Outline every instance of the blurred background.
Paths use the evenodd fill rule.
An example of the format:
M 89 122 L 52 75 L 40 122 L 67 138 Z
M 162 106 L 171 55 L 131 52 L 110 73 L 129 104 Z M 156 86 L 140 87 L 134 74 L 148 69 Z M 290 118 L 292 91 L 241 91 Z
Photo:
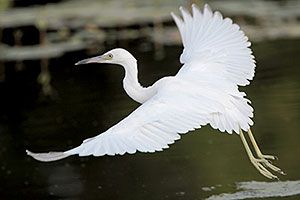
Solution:
M 163 0 L 27 0 L 0 0 L 0 199 L 177 199 L 241 199 L 258 197 L 262 199 L 299 199 L 300 187 L 300 123 L 300 0 L 209 0 L 205 1 Z M 182 50 L 179 34 L 170 16 L 171 11 L 178 13 L 179 6 L 188 7 L 195 2 L 201 9 L 206 2 L 215 10 L 219 10 L 224 16 L 232 18 L 241 27 L 252 42 L 252 47 L 257 62 L 256 75 L 251 85 L 241 89 L 247 93 L 255 110 L 253 131 L 264 153 L 277 155 L 279 159 L 275 164 L 281 167 L 288 175 L 281 177 L 282 181 L 271 183 L 259 174 L 250 163 L 239 138 L 235 135 L 223 134 L 207 126 L 186 135 L 168 150 L 152 154 L 138 153 L 134 155 L 94 157 L 81 158 L 74 156 L 61 161 L 50 163 L 40 163 L 25 155 L 25 149 L 40 152 L 69 149 L 80 144 L 82 140 L 103 132 L 126 116 L 139 106 L 125 94 L 122 87 L 123 69 L 112 65 L 98 65 L 92 64 L 78 67 L 73 64 L 82 59 L 99 54 L 116 47 L 122 47 L 130 51 L 138 59 L 140 83 L 145 86 L 151 85 L 158 79 L 168 75 L 175 75 L 180 67 L 179 56 Z

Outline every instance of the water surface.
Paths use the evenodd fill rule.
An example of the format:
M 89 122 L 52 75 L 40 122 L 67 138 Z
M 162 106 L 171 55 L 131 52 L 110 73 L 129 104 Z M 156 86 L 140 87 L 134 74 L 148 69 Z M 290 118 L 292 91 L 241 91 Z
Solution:
M 0 86 L 1 95 L 0 134 L 0 199 L 137 199 L 226 199 L 242 190 L 247 191 L 239 193 L 239 198 L 267 197 L 260 193 L 256 196 L 247 196 L 249 187 L 245 189 L 239 186 L 244 183 L 264 184 L 265 188 L 270 188 L 268 199 L 299 199 L 297 184 L 290 188 L 289 181 L 300 181 L 300 133 L 300 72 L 300 40 L 260 42 L 253 46 L 258 65 L 255 78 L 251 85 L 243 88 L 252 102 L 255 112 L 253 131 L 264 153 L 277 155 L 280 159 L 274 163 L 280 167 L 289 175 L 281 177 L 281 181 L 274 185 L 256 171 L 249 161 L 238 136 L 221 133 L 208 126 L 185 135 L 167 150 L 153 154 L 138 153 L 134 155 L 94 157 L 81 158 L 74 156 L 57 162 L 47 163 L 38 162 L 25 155 L 25 149 L 37 151 L 65 150 L 80 144 L 82 140 L 102 132 L 125 117 L 138 106 L 124 93 L 121 82 L 124 72 L 119 66 L 88 65 L 75 68 L 72 64 L 86 56 L 82 52 L 75 53 L 56 60 L 52 60 L 50 64 L 52 83 L 59 97 L 51 101 L 39 94 L 40 88 L 35 83 L 39 68 L 37 62 L 25 62 L 26 67 L 25 71 L 17 72 L 8 69 L 8 81 Z M 181 47 L 169 47 L 165 49 L 165 59 L 158 61 L 154 60 L 154 52 L 142 52 L 134 47 L 127 47 L 139 59 L 140 71 L 139 77 L 143 85 L 149 85 L 165 75 L 174 75 L 179 69 L 178 57 L 181 51 Z M 289 189 L 279 197 L 271 190 L 279 184 L 286 184 Z

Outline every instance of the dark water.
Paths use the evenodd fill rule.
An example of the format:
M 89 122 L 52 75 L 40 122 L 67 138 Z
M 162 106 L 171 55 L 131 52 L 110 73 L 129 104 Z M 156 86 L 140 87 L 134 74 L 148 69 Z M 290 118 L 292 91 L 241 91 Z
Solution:
M 250 163 L 238 136 L 223 134 L 207 126 L 184 136 L 167 150 L 153 154 L 138 153 L 134 155 L 94 157 L 81 158 L 74 156 L 61 161 L 50 163 L 40 163 L 25 155 L 25 149 L 37 151 L 65 150 L 80 144 L 82 140 L 102 132 L 123 118 L 139 105 L 132 101 L 123 90 L 121 82 L 124 72 L 119 66 L 88 65 L 80 68 L 72 66 L 75 62 L 86 56 L 82 53 L 68 55 L 61 59 L 51 61 L 50 66 L 52 84 L 58 95 L 56 99 L 50 100 L 39 94 L 39 88 L 35 83 L 39 68 L 37 62 L 27 62 L 25 71 L 18 72 L 8 71 L 8 81 L 0 85 L 1 98 L 0 133 L 0 199 L 157 199 L 241 199 L 258 197 L 272 199 L 300 199 L 300 136 L 299 132 L 300 128 L 300 40 L 260 42 L 253 46 L 258 65 L 255 78 L 251 85 L 243 89 L 251 100 L 255 109 L 255 114 L 253 131 L 264 153 L 277 155 L 280 159 L 274 163 L 281 167 L 288 175 L 281 178 L 280 182 L 272 182 L 261 176 Z M 139 61 L 141 84 L 150 85 L 162 76 L 175 74 L 179 67 L 178 58 L 181 48 L 177 47 L 166 48 L 166 57 L 160 61 L 154 61 L 152 52 L 139 52 L 137 48 L 129 47 Z

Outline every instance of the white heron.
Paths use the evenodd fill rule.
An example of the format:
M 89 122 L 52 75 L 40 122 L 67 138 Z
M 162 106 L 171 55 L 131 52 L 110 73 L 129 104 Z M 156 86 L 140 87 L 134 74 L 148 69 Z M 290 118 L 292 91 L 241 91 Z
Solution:
M 125 70 L 125 77 L 122 82 L 126 92 L 132 99 L 142 104 L 127 117 L 101 134 L 83 141 L 81 145 L 72 149 L 62 152 L 34 153 L 27 150 L 27 154 L 37 160 L 46 162 L 59 160 L 72 155 L 86 156 L 121 155 L 128 153 L 161 151 L 167 148 L 176 140 L 180 139 L 180 135 L 196 129 L 208 124 L 213 128 L 230 134 L 234 132 L 239 135 L 245 148 L 250 161 L 261 174 L 270 179 L 277 179 L 276 175 L 272 174 L 269 170 L 284 174 L 279 168 L 271 164 L 269 160 L 273 160 L 277 157 L 270 155 L 263 155 L 256 142 L 250 129 L 252 125 L 253 109 L 250 105 L 250 101 L 245 98 L 246 94 L 239 91 L 238 87 L 248 85 L 254 76 L 255 62 L 248 39 L 238 25 L 233 23 L 231 19 L 222 17 L 219 11 L 212 12 L 208 5 L 204 6 L 203 12 L 192 4 L 192 14 L 180 6 L 183 19 L 171 13 L 179 30 L 184 48 L 179 60 L 183 65 L 176 75 L 162 78 L 149 87 L 142 87 L 138 80 L 138 74 L 137 61 L 132 54 L 121 48 L 114 49 L 102 55 L 80 61 L 76 65 L 91 63 L 108 63 L 122 65 Z M 245 138 L 243 131 L 247 132 L 256 154 L 255 158 Z

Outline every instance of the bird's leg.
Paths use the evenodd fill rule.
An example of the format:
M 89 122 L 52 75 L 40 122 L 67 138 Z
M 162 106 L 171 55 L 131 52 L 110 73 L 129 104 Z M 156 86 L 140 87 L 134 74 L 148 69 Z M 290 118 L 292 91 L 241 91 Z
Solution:
M 278 158 L 276 156 L 270 155 L 263 155 L 259 148 L 253 135 L 251 129 L 248 130 L 248 135 L 250 139 L 256 153 L 258 157 L 258 158 L 265 159 L 277 160 Z
M 251 129 L 248 130 L 248 135 L 253 146 L 258 158 L 259 158 L 261 163 L 265 166 L 268 167 L 274 171 L 279 173 L 283 175 L 285 175 L 285 173 L 279 168 L 271 164 L 271 162 L 266 159 L 276 160 L 279 159 L 275 156 L 271 155 L 266 155 L 262 154 L 262 153 L 259 148 L 253 135 Z
M 263 166 L 262 159 L 258 159 L 254 157 L 248 144 L 241 129 L 240 130 L 240 134 L 239 134 L 246 151 L 249 158 L 251 162 L 258 171 L 264 176 L 270 179 L 278 179 L 278 177 L 274 175 L 270 172 Z

